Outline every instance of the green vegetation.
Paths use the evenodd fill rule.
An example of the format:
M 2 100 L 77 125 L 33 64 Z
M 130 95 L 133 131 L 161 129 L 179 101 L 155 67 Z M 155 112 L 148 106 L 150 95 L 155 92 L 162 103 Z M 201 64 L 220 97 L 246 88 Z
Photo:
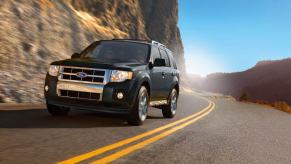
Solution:
M 245 93 L 243 93 L 239 99 L 239 101 L 249 101 L 250 100 L 249 96 Z
M 5 101 L 4 100 L 0 95 L 0 103 L 4 103 Z

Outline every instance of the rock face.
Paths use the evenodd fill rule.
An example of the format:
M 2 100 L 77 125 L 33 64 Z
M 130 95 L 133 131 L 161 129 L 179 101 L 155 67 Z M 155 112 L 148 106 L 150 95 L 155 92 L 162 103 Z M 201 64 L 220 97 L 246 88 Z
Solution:
M 0 80 L 0 97 L 1 101 L 10 102 L 39 102 L 43 101 L 43 84 L 45 75 L 49 64 L 53 61 L 69 58 L 73 52 L 78 52 L 93 41 L 103 39 L 122 38 L 145 39 L 152 39 L 160 42 L 166 45 L 173 50 L 179 66 L 183 72 L 184 66 L 183 47 L 177 23 L 178 19 L 178 4 L 177 0 L 169 0 L 165 4 L 163 0 L 125 0 L 121 1 L 111 0 L 60 0 L 56 1 L 50 0 L 2 0 L 0 6 Z
M 248 70 L 242 72 L 234 73 L 219 73 L 210 75 L 205 79 L 201 81 L 200 89 L 208 90 L 214 92 L 218 92 L 234 96 L 238 99 L 244 94 L 248 96 L 252 101 L 266 101 L 270 103 L 278 101 L 282 101 L 286 102 L 291 106 L 291 59 L 283 59 L 285 60 L 269 61 L 265 61 L 259 62 L 252 68 Z

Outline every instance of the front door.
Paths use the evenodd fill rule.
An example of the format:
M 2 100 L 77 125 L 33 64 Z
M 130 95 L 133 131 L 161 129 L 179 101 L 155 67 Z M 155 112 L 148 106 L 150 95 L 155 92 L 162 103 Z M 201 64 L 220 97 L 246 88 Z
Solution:
M 165 80 L 162 75 L 163 69 L 165 68 L 161 67 L 154 67 L 150 69 L 151 83 L 151 99 L 154 100 L 159 100 L 163 95 L 163 86 L 165 82 Z M 156 59 L 161 58 L 161 56 L 159 50 L 157 46 L 153 45 L 151 49 L 151 59 L 150 59 L 153 64 L 155 60 Z
M 152 91 L 151 96 L 153 100 L 160 100 L 163 96 L 164 98 L 164 86 L 166 82 L 166 80 L 164 76 L 163 77 L 164 67 L 153 67 L 151 71 L 151 83 Z

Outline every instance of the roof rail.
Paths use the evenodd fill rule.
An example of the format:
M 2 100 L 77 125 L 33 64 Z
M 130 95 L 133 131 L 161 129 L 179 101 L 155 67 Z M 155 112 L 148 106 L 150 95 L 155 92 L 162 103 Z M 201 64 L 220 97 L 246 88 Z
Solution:
M 152 40 L 152 44 L 157 44 L 155 45 L 161 46 L 165 48 L 166 48 L 166 46 L 156 41 Z
M 149 40 L 137 39 L 113 39 L 111 40 L 115 40 L 119 41 L 117 40 L 126 41 L 140 41 L 154 44 L 158 46 L 160 46 L 166 48 L 166 46 L 158 42 L 153 40 Z
M 136 39 L 111 39 L 114 40 L 126 40 L 124 41 L 128 40 L 133 41 L 138 41 L 151 42 L 150 40 Z

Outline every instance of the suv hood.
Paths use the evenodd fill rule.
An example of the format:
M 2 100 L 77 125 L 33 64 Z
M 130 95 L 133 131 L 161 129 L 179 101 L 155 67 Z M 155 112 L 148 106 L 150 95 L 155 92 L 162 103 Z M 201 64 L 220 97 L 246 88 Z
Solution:
M 107 69 L 115 69 L 128 70 L 132 70 L 132 68 L 141 66 L 145 66 L 147 64 L 143 64 L 135 62 L 115 62 L 117 63 L 108 62 L 92 59 L 69 59 L 65 60 L 57 61 L 50 64 L 55 65 L 71 66 L 82 67 L 96 68 Z

